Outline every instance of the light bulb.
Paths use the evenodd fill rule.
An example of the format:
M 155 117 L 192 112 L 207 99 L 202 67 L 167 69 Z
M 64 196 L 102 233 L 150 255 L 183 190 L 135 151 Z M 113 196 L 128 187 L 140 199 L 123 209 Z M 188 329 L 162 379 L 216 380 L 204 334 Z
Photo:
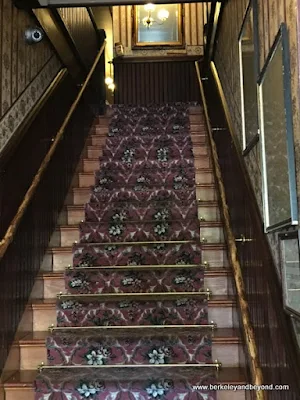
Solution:
M 113 83 L 113 79 L 111 77 L 107 77 L 105 80 L 106 85 L 108 85 L 108 86 Z
M 155 10 L 155 5 L 151 3 L 149 3 L 145 5 L 144 8 L 148 13 L 150 11 L 151 12 Z
M 157 13 L 159 19 L 163 21 L 166 21 L 164 20 L 168 19 L 169 15 L 169 11 L 165 9 L 162 9 L 158 11 L 158 15 Z
M 115 89 L 115 85 L 116 84 L 112 83 L 108 85 L 108 89 L 110 89 L 112 91 L 116 90 Z

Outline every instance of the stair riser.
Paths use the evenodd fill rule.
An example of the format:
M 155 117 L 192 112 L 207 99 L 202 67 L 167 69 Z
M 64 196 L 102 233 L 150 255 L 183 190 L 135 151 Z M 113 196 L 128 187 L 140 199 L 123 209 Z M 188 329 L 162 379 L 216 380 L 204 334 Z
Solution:
M 83 243 L 113 242 L 117 240 L 119 242 L 133 242 L 162 240 L 161 236 L 155 233 L 155 228 L 158 223 L 129 223 L 124 224 L 124 232 L 118 237 L 114 236 L 109 233 L 109 228 L 108 224 L 88 223 L 81 223 L 79 239 L 78 241 L 78 232 L 77 228 L 72 229 L 61 228 L 61 238 L 60 242 L 62 246 L 70 246 L 76 241 Z M 209 243 L 223 243 L 224 241 L 223 229 L 219 227 L 200 226 L 200 231 L 199 229 L 196 218 L 195 220 L 188 220 L 184 223 L 176 222 L 175 221 L 170 224 L 168 233 L 163 238 L 165 240 L 193 240 L 200 236 L 202 242 Z M 179 229 L 181 233 L 178 235 Z
M 38 278 L 35 283 L 31 295 L 31 299 L 51 299 L 55 298 L 58 293 L 65 293 L 68 291 L 65 287 L 65 282 L 63 277 L 59 278 L 55 277 L 55 278 L 48 277 L 44 279 Z M 214 295 L 225 295 L 230 294 L 231 290 L 232 280 L 231 276 L 223 275 L 225 276 L 212 276 L 204 278 L 204 288 L 209 288 Z M 122 293 L 125 290 L 115 290 Z M 106 290 L 106 292 L 113 292 L 113 290 Z M 130 292 L 131 290 L 129 289 L 125 292 Z
M 82 172 L 95 172 L 95 171 L 100 169 L 100 161 L 97 159 L 93 160 L 84 158 L 86 159 L 83 159 Z M 204 155 L 205 156 L 200 156 L 199 158 L 195 158 L 194 162 L 195 168 L 210 168 L 210 162 L 209 157 Z
M 73 199 L 71 196 L 66 200 L 66 204 L 83 205 L 84 205 L 90 200 L 91 192 L 89 188 L 86 188 L 86 190 L 81 188 L 80 190 L 74 189 L 73 194 Z M 196 196 L 199 202 L 200 201 L 216 201 L 217 198 L 216 191 L 213 187 L 196 187 Z
M 88 140 L 88 144 L 91 146 L 102 146 L 104 145 L 106 141 L 106 137 L 94 135 L 91 135 L 89 139 Z
M 196 156 L 207 156 L 208 154 L 208 147 L 205 145 L 200 146 L 198 145 L 199 146 L 194 145 L 192 150 L 195 157 Z
M 51 306 L 43 307 L 36 306 L 33 310 L 33 327 L 34 331 L 46 331 L 51 324 L 56 325 L 56 312 L 55 305 Z M 233 312 L 236 313 L 236 308 L 234 308 L 230 305 L 224 307 L 213 305 L 209 305 L 208 312 L 208 317 L 209 321 L 213 321 L 220 328 L 233 328 Z
M 59 225 L 67 224 L 71 225 L 75 224 L 79 224 L 83 219 L 84 221 L 84 210 L 83 208 L 78 210 L 70 209 L 65 212 L 61 214 L 59 221 Z M 199 206 L 198 210 L 198 214 L 199 220 L 201 217 L 205 219 L 205 221 L 219 221 L 220 219 L 220 215 L 218 207 L 214 206 L 209 207 L 205 206 Z
M 17 388 L 6 388 L 6 395 L 5 400 L 35 400 L 35 396 L 33 388 L 28 388 L 21 387 Z M 246 392 L 244 391 L 228 391 L 222 390 L 224 391 L 217 391 L 217 399 L 220 400 L 246 400 Z
M 71 209 L 67 210 L 67 222 L 69 225 L 78 224 L 83 220 L 85 216 L 84 209 L 83 207 L 82 209 L 78 210 Z
M 198 201 L 216 201 L 217 199 L 217 194 L 215 189 L 211 187 L 196 187 L 196 197 Z
M 73 260 L 72 251 L 57 251 L 55 249 L 53 255 L 47 254 L 44 260 L 42 271 L 49 271 L 53 270 L 55 272 L 59 271 L 63 271 L 67 266 L 73 264 Z M 211 268 L 228 266 L 228 259 L 225 250 L 219 249 L 213 249 L 215 250 L 208 249 L 203 246 L 202 253 L 202 260 L 209 262 L 210 269 Z
M 212 172 L 208 172 L 200 171 L 198 170 L 195 175 L 195 182 L 198 184 L 213 184 L 215 180 Z
M 97 127 L 96 125 L 94 129 L 93 130 L 93 134 L 100 135 L 107 135 L 109 131 L 108 125 L 102 125 L 104 126 L 99 125 Z
M 47 352 L 45 344 L 28 344 L 24 345 L 20 344 L 20 370 L 33 370 L 37 368 L 37 366 L 43 362 L 47 365 Z M 212 343 L 212 360 L 222 360 L 222 363 L 228 367 L 237 367 L 239 364 L 239 344 L 223 343 Z M 113 361 L 108 364 L 118 364 L 112 360 Z M 148 362 L 144 362 L 145 365 Z M 202 362 L 204 360 L 199 360 Z
M 191 132 L 191 139 L 194 146 L 197 145 L 207 145 L 207 136 L 206 132 L 196 126 L 196 127 L 192 128 L 195 130 Z M 99 133 L 98 132 L 91 135 L 88 142 L 91 146 L 102 146 L 105 144 L 107 137 L 107 132 Z
M 87 150 L 87 158 L 90 159 L 98 158 L 102 156 L 103 152 L 103 148 L 94 148 L 89 146 Z
M 81 188 L 95 186 L 95 177 L 94 172 L 90 172 L 88 173 L 79 173 L 78 181 L 80 189 Z M 214 179 L 213 174 L 212 172 L 201 171 L 200 169 L 195 175 L 195 181 L 199 184 L 210 184 L 214 183 Z
M 221 227 L 202 227 L 200 222 L 200 235 L 201 241 L 203 240 L 208 243 L 223 243 L 224 241 L 224 237 L 223 228 Z
M 205 221 L 220 221 L 220 215 L 219 208 L 216 206 L 211 207 L 203 206 L 200 205 L 198 208 L 198 217 L 200 221 L 202 217 Z
M 203 262 L 206 261 L 209 263 L 209 267 L 211 268 L 218 267 L 225 267 L 229 265 L 228 262 L 228 258 L 225 250 L 217 249 L 218 250 L 212 249 L 203 248 L 202 251 L 202 258 Z

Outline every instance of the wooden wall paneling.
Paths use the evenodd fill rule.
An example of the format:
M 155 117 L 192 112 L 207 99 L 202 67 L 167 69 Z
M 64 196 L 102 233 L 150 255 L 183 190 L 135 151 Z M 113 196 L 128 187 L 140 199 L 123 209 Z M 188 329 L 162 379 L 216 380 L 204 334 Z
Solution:
M 134 104 L 160 103 L 169 102 L 180 101 L 199 100 L 199 93 L 195 84 L 196 78 L 194 63 L 195 58 L 183 60 L 179 56 L 177 60 L 165 59 L 166 60 L 130 59 L 124 59 L 121 61 L 116 61 L 114 66 L 116 87 L 115 98 L 115 103 Z

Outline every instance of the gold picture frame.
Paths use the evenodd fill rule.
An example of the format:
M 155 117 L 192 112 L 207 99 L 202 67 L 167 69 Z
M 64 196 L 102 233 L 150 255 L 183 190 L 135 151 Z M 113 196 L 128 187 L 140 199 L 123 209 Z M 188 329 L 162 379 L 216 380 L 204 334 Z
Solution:
M 174 4 L 155 4 L 155 13 L 152 11 L 150 15 L 154 20 L 152 25 L 148 28 L 142 23 L 142 19 L 149 15 L 147 11 L 145 11 L 145 6 L 133 6 L 133 48 L 166 47 L 173 47 L 182 48 L 184 44 L 183 29 L 183 8 L 182 4 Z M 170 13 L 168 19 L 164 22 L 160 22 L 157 16 L 161 10 L 166 10 Z M 156 35 L 156 37 L 161 36 L 162 40 L 145 40 L 145 38 Z M 167 35 L 172 36 L 170 40 L 165 40 Z M 176 26 L 176 30 L 174 33 L 174 26 Z

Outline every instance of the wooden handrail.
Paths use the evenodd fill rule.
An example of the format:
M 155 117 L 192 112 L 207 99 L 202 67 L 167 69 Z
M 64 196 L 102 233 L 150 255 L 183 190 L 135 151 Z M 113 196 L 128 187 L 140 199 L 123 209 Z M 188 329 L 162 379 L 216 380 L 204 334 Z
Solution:
M 48 152 L 42 162 L 30 186 L 25 195 L 23 200 L 16 213 L 3 238 L 0 243 L 0 262 L 3 257 L 7 249 L 13 240 L 18 227 L 28 207 L 31 202 L 39 184 L 53 156 L 60 141 L 63 137 L 64 132 L 88 84 L 92 75 L 93 74 L 105 48 L 106 42 L 105 40 L 96 58 L 75 100 L 72 104 Z
M 259 361 L 258 352 L 253 328 L 250 319 L 250 315 L 248 303 L 246 299 L 246 292 L 240 264 L 238 257 L 237 249 L 234 235 L 231 228 L 229 212 L 227 204 L 226 196 L 220 166 L 218 160 L 218 155 L 211 128 L 207 105 L 198 62 L 195 62 L 196 69 L 203 105 L 206 123 L 212 154 L 214 171 L 218 187 L 219 197 L 220 195 L 221 208 L 227 240 L 228 249 L 237 291 L 238 299 L 242 320 L 242 326 L 250 359 L 252 380 L 253 384 L 259 386 L 263 385 L 263 376 L 261 367 Z M 267 398 L 266 392 L 261 389 L 255 392 L 256 400 L 266 400 Z

